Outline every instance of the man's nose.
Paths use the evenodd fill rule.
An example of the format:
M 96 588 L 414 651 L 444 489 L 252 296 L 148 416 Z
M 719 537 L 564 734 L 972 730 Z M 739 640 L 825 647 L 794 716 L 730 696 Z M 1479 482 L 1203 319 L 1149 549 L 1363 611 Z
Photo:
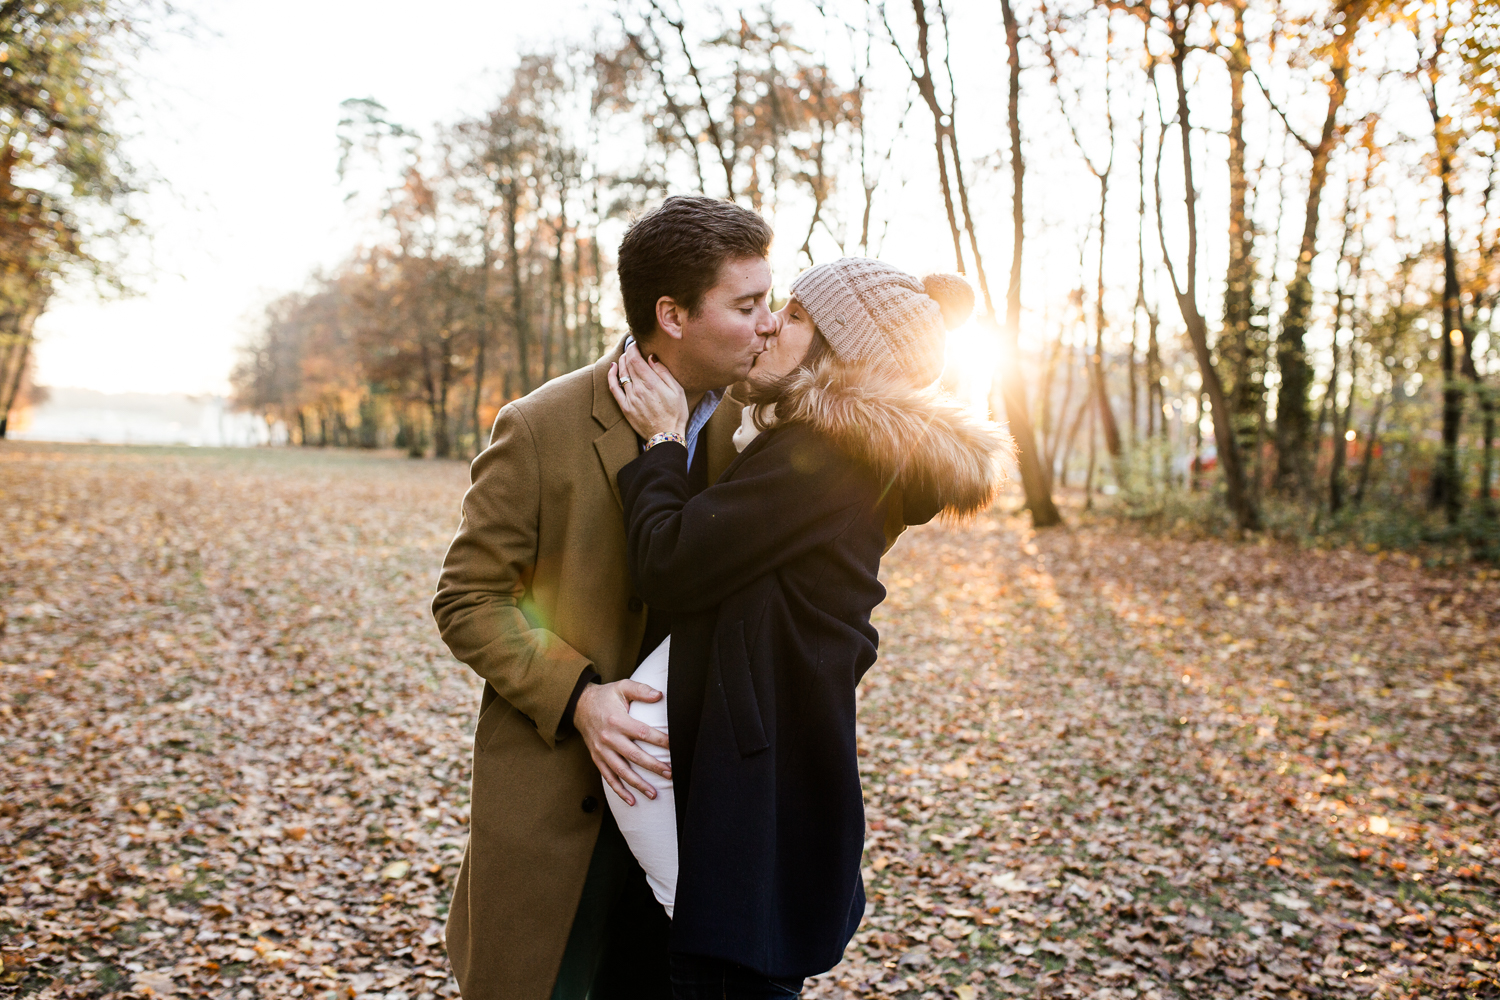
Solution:
M 781 317 L 779 312 L 772 313 L 767 309 L 760 323 L 757 324 L 756 331 L 758 336 L 766 338 L 774 335 L 780 331 Z

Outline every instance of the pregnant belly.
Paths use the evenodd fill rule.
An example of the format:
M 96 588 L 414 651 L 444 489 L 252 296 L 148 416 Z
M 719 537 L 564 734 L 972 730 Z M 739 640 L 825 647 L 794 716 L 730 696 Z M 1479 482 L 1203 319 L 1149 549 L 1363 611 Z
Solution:
M 662 692 L 664 697 L 654 702 L 636 701 L 631 702 L 629 713 L 633 718 L 665 733 L 668 729 L 667 695 L 669 653 L 671 640 L 669 636 L 637 667 L 631 679 Z M 663 760 L 669 758 L 669 752 L 661 748 L 641 743 L 644 749 Z

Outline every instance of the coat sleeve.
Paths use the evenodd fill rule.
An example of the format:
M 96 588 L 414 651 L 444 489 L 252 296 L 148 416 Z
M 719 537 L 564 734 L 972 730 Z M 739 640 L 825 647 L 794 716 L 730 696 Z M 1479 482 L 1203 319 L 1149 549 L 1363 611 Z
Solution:
M 647 604 L 669 611 L 690 612 L 712 608 L 753 579 L 840 535 L 873 497 L 876 487 L 872 476 L 814 432 L 796 425 L 779 429 L 764 443 L 757 441 L 728 477 L 689 498 L 686 449 L 676 444 L 657 445 L 620 470 L 618 477 L 626 518 L 629 564 L 636 587 Z
M 464 497 L 462 523 L 447 552 L 432 607 L 442 638 L 456 658 L 468 665 L 504 699 L 533 720 L 542 739 L 551 747 L 560 736 L 560 726 L 582 672 L 593 668 L 591 662 L 549 630 L 536 626 L 525 614 L 527 591 L 536 561 L 540 507 L 540 462 L 529 424 L 513 405 L 500 410 L 488 448 L 472 463 L 471 486 Z

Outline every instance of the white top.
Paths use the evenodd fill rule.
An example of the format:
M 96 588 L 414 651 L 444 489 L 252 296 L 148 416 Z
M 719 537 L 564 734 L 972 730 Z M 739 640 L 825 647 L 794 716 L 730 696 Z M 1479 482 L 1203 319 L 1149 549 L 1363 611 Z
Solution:
M 762 409 L 762 406 L 748 405 L 743 408 L 740 427 L 733 433 L 732 440 L 737 452 L 742 452 L 761 432 L 760 428 L 756 426 L 754 419 L 756 411 Z M 768 425 L 768 429 L 776 423 L 775 408 L 774 403 L 767 411 L 765 419 Z
M 641 776 L 658 791 L 654 800 L 637 790 L 633 791 L 635 806 L 628 805 L 606 784 L 604 789 L 607 803 L 625 840 L 643 869 L 653 893 L 671 918 L 673 913 L 678 869 L 678 857 L 673 782 L 649 771 Z M 631 679 L 667 694 L 670 637 L 660 644 L 637 668 Z M 633 701 L 629 704 L 631 717 L 663 732 L 668 733 L 667 697 L 653 702 Z M 658 761 L 670 762 L 670 751 L 637 740 L 635 744 Z

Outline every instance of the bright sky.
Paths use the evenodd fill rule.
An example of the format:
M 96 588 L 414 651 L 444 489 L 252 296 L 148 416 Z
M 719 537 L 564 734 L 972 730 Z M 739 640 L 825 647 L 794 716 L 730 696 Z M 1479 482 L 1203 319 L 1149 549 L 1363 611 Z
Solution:
M 193 39 L 165 38 L 144 60 L 131 158 L 163 179 L 142 208 L 153 232 L 151 264 L 135 298 L 105 303 L 83 286 L 67 289 L 38 324 L 38 383 L 107 391 L 223 393 L 239 342 L 262 305 L 277 294 L 300 287 L 315 266 L 335 264 L 353 248 L 361 228 L 357 211 L 347 207 L 336 175 L 339 102 L 350 97 L 373 97 L 386 105 L 394 120 L 419 128 L 484 109 L 494 93 L 496 75 L 521 47 L 559 37 L 559 27 L 580 25 L 578 0 L 532 4 L 507 1 L 446 6 L 441 18 L 389 0 L 237 3 L 230 0 L 203 0 L 185 5 L 202 26 Z

